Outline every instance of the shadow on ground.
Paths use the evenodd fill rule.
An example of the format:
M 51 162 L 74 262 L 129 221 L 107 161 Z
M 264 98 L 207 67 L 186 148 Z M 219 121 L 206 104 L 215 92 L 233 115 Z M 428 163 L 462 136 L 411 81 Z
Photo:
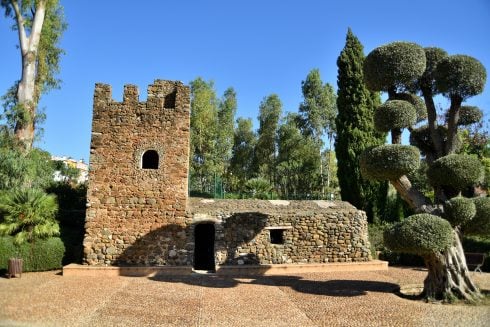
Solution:
M 189 276 L 175 276 L 155 275 L 149 279 L 162 282 L 178 283 L 215 288 L 228 288 L 235 287 L 241 284 L 246 284 L 270 286 L 287 287 L 292 289 L 298 292 L 319 295 L 345 297 L 350 297 L 366 295 L 369 292 L 396 293 L 399 289 L 399 285 L 393 283 L 373 281 L 345 280 L 335 280 L 321 281 L 304 279 L 298 276 L 229 276 L 203 275 L 196 274 Z

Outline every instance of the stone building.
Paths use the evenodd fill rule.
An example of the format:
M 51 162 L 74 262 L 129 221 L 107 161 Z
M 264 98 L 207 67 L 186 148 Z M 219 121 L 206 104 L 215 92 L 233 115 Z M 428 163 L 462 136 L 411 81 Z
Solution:
M 156 80 L 148 89 L 147 102 L 140 102 L 137 88 L 132 85 L 125 85 L 122 102 L 113 101 L 110 85 L 96 84 L 94 96 L 90 167 L 87 199 L 86 230 L 84 242 L 84 263 L 90 265 L 192 266 L 196 269 L 214 270 L 217 265 L 349 262 L 370 260 L 366 214 L 347 203 L 327 201 L 204 200 L 187 198 L 190 130 L 190 90 L 180 82 Z

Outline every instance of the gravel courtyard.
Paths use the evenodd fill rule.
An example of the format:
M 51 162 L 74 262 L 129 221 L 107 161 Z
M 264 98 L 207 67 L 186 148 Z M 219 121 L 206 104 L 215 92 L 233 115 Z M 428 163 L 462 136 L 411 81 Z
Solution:
M 399 287 L 421 283 L 426 273 L 423 269 L 400 268 L 391 267 L 386 271 L 311 273 L 291 276 L 227 277 L 208 275 L 196 275 L 184 277 L 155 276 L 151 277 L 75 277 L 61 276 L 61 271 L 23 274 L 21 278 L 0 278 L 0 326 L 472 326 L 490 326 L 490 306 L 428 304 L 400 297 L 393 291 Z M 490 290 L 490 273 L 472 275 L 482 289 Z

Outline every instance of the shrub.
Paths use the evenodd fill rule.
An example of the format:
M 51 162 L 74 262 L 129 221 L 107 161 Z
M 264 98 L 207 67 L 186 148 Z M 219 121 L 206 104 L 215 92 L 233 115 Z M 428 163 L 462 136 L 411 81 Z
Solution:
M 465 55 L 453 55 L 442 59 L 437 66 L 434 74 L 438 90 L 448 97 L 458 96 L 463 100 L 467 98 L 482 93 L 486 80 L 486 71 L 484 66 L 475 58 Z
M 465 236 L 462 241 L 465 252 L 478 253 L 485 253 L 487 257 L 485 261 L 483 266 L 481 267 L 482 271 L 486 272 L 490 272 L 490 239 L 489 237 L 469 236 Z
M 366 178 L 381 180 L 394 180 L 417 169 L 420 162 L 420 155 L 419 151 L 416 147 L 394 144 L 390 145 L 383 145 L 366 150 L 360 157 L 360 166 L 362 175 Z
M 245 188 L 247 193 L 251 195 L 252 198 L 261 199 L 269 199 L 272 188 L 269 182 L 266 180 L 262 178 L 253 178 L 248 180 L 245 184 Z
M 424 213 L 410 216 L 405 220 L 395 224 L 390 228 L 385 231 L 384 236 L 385 245 L 392 250 L 396 252 L 410 253 L 422 255 L 446 250 L 452 245 L 453 239 L 453 231 L 449 222 L 442 218 L 434 215 Z
M 413 105 L 415 107 L 417 116 L 417 122 L 419 122 L 427 118 L 427 109 L 424 100 L 418 96 L 414 94 L 408 93 L 396 93 L 395 95 L 390 98 L 390 100 L 401 100 L 406 101 Z
M 0 195 L 0 211 L 3 215 L 3 219 L 0 225 L 0 235 L 14 235 L 14 239 L 17 245 L 28 241 L 31 242 L 35 239 L 55 236 L 59 235 L 59 226 L 55 219 L 55 217 L 58 207 L 55 196 L 46 194 L 43 190 L 34 188 L 23 188 L 5 192 Z
M 427 172 L 430 183 L 435 186 L 448 186 L 453 188 L 456 190 L 462 190 L 483 180 L 483 171 L 482 166 L 477 157 L 457 154 L 451 154 L 440 158 L 433 162 L 433 163 L 429 168 Z
M 364 76 L 367 87 L 373 91 L 386 91 L 394 86 L 411 85 L 424 73 L 426 66 L 426 58 L 424 49 L 415 43 L 403 42 L 394 42 L 389 44 L 379 47 L 370 52 L 366 58 L 364 64 Z
M 470 125 L 478 122 L 482 120 L 483 116 L 483 113 L 478 107 L 474 106 L 461 106 L 460 109 L 459 116 L 458 125 L 463 126 Z
M 417 120 L 417 113 L 415 107 L 410 103 L 406 101 L 402 100 L 391 100 L 387 101 L 376 109 L 374 118 L 375 128 L 379 131 L 383 132 L 387 132 L 393 129 L 400 129 L 404 128 L 409 127 L 415 124 Z
M 420 79 L 419 82 L 421 88 L 425 88 L 430 90 L 434 93 L 438 93 L 435 86 L 434 77 L 434 72 L 437 66 L 440 61 L 448 56 L 447 52 L 441 48 L 433 47 L 425 47 L 424 50 L 426 58 L 426 69 L 424 73 Z
M 61 239 L 56 237 L 38 240 L 32 243 L 24 243 L 20 245 L 14 245 L 14 238 L 10 236 L 6 236 L 4 237 L 0 237 L 0 269 L 7 269 L 8 265 L 8 259 L 17 257 L 23 259 L 23 271 L 42 271 L 62 268 L 62 260 L 65 252 L 65 248 Z
M 476 208 L 473 200 L 468 198 L 462 197 L 455 197 L 447 201 L 444 205 L 444 218 L 450 222 L 453 227 L 458 226 L 463 226 L 473 219 L 476 213 Z
M 476 213 L 472 220 L 464 227 L 464 233 L 470 235 L 490 235 L 490 197 L 480 197 L 472 199 L 475 205 Z

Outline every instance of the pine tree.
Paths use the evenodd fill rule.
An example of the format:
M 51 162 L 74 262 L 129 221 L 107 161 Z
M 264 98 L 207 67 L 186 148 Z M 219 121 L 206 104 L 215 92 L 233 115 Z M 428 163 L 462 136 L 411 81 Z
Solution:
M 340 187 L 342 200 L 347 201 L 358 208 L 366 211 L 371 222 L 382 209 L 386 198 L 387 188 L 387 182 L 373 182 L 362 178 L 359 165 L 359 157 L 367 148 L 385 143 L 386 134 L 374 131 L 374 110 L 380 103 L 379 94 L 370 92 L 364 84 L 363 71 L 364 54 L 362 45 L 349 28 L 347 34 L 345 46 L 337 60 L 338 72 L 338 88 L 337 99 L 338 115 L 336 119 L 336 125 L 337 133 L 335 143 L 335 147 L 338 164 L 338 169 L 337 173 Z

